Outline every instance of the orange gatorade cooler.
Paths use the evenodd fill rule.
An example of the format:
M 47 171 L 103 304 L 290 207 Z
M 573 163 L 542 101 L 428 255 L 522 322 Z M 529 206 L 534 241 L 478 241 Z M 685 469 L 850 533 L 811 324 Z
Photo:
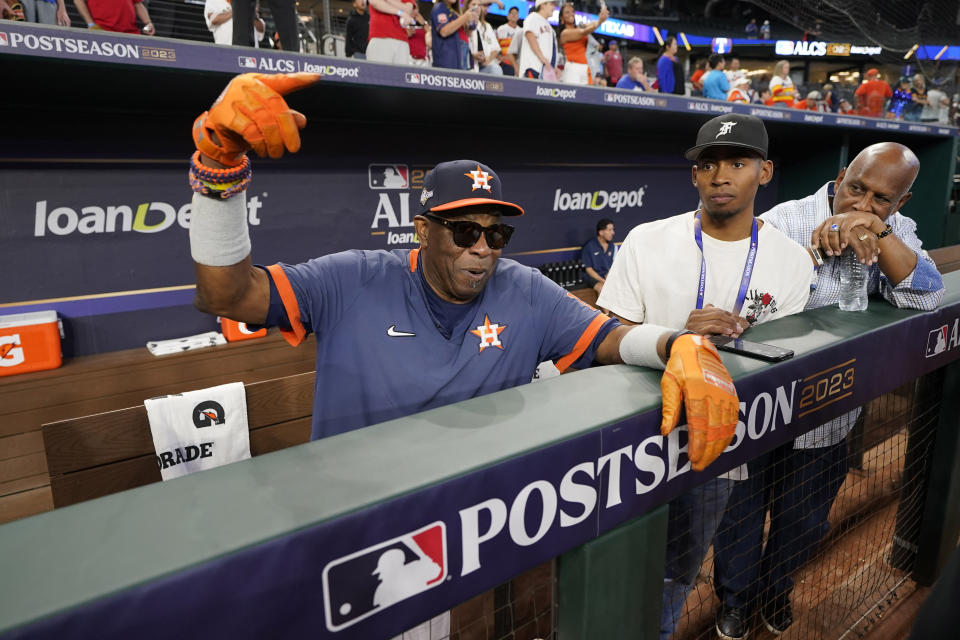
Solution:
M 221 326 L 221 331 L 226 340 L 230 342 L 260 338 L 266 336 L 267 332 L 266 328 L 262 328 L 256 331 L 251 330 L 246 323 L 234 321 L 226 318 L 217 318 Z
M 29 313 L 0 316 L 0 376 L 57 368 L 62 364 L 61 346 L 62 326 L 58 319 L 56 311 L 49 310 Z

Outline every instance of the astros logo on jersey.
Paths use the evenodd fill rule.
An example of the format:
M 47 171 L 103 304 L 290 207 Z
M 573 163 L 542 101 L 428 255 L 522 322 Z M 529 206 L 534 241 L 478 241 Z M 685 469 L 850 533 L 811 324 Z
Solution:
M 477 168 L 474 170 L 466 173 L 463 175 L 473 179 L 471 191 L 474 191 L 478 189 L 483 189 L 489 192 L 491 191 L 491 187 L 489 181 L 491 177 L 490 173 L 483 170 L 478 164 Z
M 485 314 L 484 324 L 469 332 L 480 338 L 479 351 L 481 352 L 488 347 L 496 347 L 502 350 L 504 348 L 502 343 L 499 338 L 499 334 L 507 328 L 505 325 L 491 324 L 488 315 Z

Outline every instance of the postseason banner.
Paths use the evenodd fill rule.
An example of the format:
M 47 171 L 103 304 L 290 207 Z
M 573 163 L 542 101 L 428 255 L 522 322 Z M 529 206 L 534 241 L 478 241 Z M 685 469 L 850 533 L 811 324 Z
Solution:
M 686 454 L 685 435 L 678 431 L 665 439 L 659 432 L 660 412 L 651 389 L 648 401 L 638 392 L 638 405 L 654 407 L 608 426 L 496 461 L 483 468 L 422 487 L 389 500 L 367 493 L 363 508 L 312 526 L 293 526 L 289 532 L 251 546 L 245 538 L 235 553 L 224 553 L 145 582 L 140 575 L 129 586 L 93 602 L 40 619 L 10 634 L 11 638 L 81 637 L 128 638 L 171 619 L 198 620 L 219 637 L 254 638 L 265 636 L 366 639 L 389 638 L 534 566 L 599 536 L 707 480 L 792 439 L 904 383 L 960 359 L 960 301 L 952 294 L 941 309 L 928 313 L 902 312 L 895 321 L 849 339 L 811 338 L 839 320 L 843 312 L 825 307 L 786 319 L 789 334 L 807 336 L 806 348 L 790 361 L 762 367 L 736 379 L 740 408 L 736 439 L 706 473 L 692 473 Z M 202 494 L 205 476 L 184 478 L 186 491 Z M 397 439 L 404 437 L 403 419 L 385 425 Z M 323 442 L 313 444 L 317 464 L 324 464 Z M 463 402 L 463 412 L 476 411 L 478 399 Z M 339 479 L 346 487 L 359 480 L 348 473 Z M 597 370 L 576 373 L 588 384 Z M 421 415 L 428 421 L 447 408 Z M 241 464 L 270 464 L 264 459 Z M 539 384 L 567 384 L 562 379 Z
M 0 291 L 0 315 L 47 309 L 58 310 L 66 325 L 65 354 L 73 355 L 141 346 L 149 340 L 175 338 L 216 329 L 213 319 L 192 309 L 194 275 L 188 240 L 192 194 L 186 183 L 185 166 L 146 163 L 129 166 L 72 165 L 46 170 L 8 169 L 0 173 L 0 217 L 6 258 L 21 274 Z M 369 157 L 337 158 L 337 162 L 300 155 L 282 163 L 255 159 L 255 176 L 246 198 L 255 264 L 294 263 L 346 249 L 403 249 L 418 246 L 412 220 L 419 211 L 424 175 L 436 162 L 447 157 L 420 152 L 414 157 L 385 152 Z M 618 241 L 635 225 L 696 208 L 697 192 L 690 186 L 688 169 L 678 161 L 672 167 L 654 157 L 642 164 L 545 166 L 483 154 L 481 161 L 495 168 L 503 182 L 505 196 L 523 206 L 527 214 L 511 221 L 518 229 L 503 256 L 533 265 L 579 256 L 579 247 L 594 234 L 597 221 L 607 217 L 615 222 Z M 771 206 L 775 187 L 761 191 L 761 205 Z

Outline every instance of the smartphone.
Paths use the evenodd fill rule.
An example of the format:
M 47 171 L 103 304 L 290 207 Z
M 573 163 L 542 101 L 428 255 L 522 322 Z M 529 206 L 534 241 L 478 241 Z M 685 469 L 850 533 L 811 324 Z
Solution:
M 709 340 L 720 350 L 772 362 L 779 362 L 793 357 L 794 351 L 768 344 L 753 342 L 737 338 L 722 336 L 712 336 Z

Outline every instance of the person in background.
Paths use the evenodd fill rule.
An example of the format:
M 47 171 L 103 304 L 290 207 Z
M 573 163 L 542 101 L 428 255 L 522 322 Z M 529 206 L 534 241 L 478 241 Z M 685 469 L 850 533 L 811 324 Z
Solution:
M 29 22 L 51 25 L 57 25 L 67 27 L 71 26 L 71 22 L 64 5 L 64 0 L 21 0 L 24 14 L 24 21 Z
M 264 0 L 264 4 L 269 7 L 276 29 L 275 40 L 279 41 L 281 50 L 295 53 L 300 51 L 300 47 L 298 31 L 299 18 L 296 5 L 296 0 Z M 233 15 L 233 44 L 244 46 L 254 46 L 255 30 L 255 20 L 257 4 L 256 0 L 231 0 Z M 388 0 L 379 0 L 385 2 Z
M 501 49 L 501 66 L 505 75 L 516 76 L 517 72 L 515 68 L 515 59 L 511 62 L 508 54 L 510 46 L 515 36 L 523 31 L 519 25 L 519 10 L 517 6 L 511 6 L 507 14 L 507 22 L 499 26 L 496 32 L 496 36 Z
M 795 91 L 793 82 L 789 75 L 790 69 L 790 63 L 784 59 L 775 64 L 773 76 L 770 81 L 769 86 L 774 106 L 792 107 L 795 100 Z
M 857 112 L 850 101 L 845 98 L 840 98 L 838 105 L 837 113 L 844 114 L 853 114 Z
M 678 46 L 675 36 L 668 36 L 664 42 L 657 64 L 658 89 L 660 93 L 670 93 L 681 95 L 685 95 L 685 82 L 682 68 L 677 57 Z
M 231 2 L 228 0 L 206 0 L 204 7 L 204 17 L 208 30 L 212 33 L 215 44 L 224 44 L 228 45 L 232 44 L 233 31 L 232 12 Z
M 887 114 L 887 118 L 901 120 L 904 116 L 904 111 L 912 101 L 912 95 L 910 89 L 910 79 L 903 75 L 899 80 L 899 85 L 891 97 Z
M 612 220 L 605 218 L 598 221 L 596 228 L 596 235 L 584 244 L 581 251 L 581 257 L 588 283 L 598 294 L 602 291 L 606 276 L 609 272 L 616 254 L 616 247 L 612 241 L 615 234 L 615 228 Z
M 892 98 L 893 93 L 889 84 L 879 79 L 879 69 L 871 68 L 866 72 L 864 82 L 858 86 L 855 92 L 858 110 L 861 115 L 879 118 L 883 117 L 886 101 Z
M 643 68 L 643 61 L 639 56 L 634 56 L 628 61 L 627 70 L 627 74 L 621 77 L 616 87 L 622 89 L 653 91 L 653 89 L 649 83 Z
M 602 46 L 598 39 L 591 33 L 587 38 L 586 55 L 591 76 L 595 85 L 600 86 L 605 83 L 600 82 L 603 78 L 603 59 Z
M 561 26 L 560 43 L 563 48 L 566 60 L 561 78 L 564 83 L 585 85 L 592 84 L 592 78 L 586 52 L 588 38 L 609 16 L 609 11 L 605 6 L 599 13 L 598 20 L 585 24 L 581 27 L 576 27 L 574 6 L 572 2 L 566 2 L 561 9 L 559 22 Z
M 746 37 L 749 39 L 757 39 L 759 30 L 755 18 L 751 18 L 748 24 L 746 25 L 745 30 Z
M 809 92 L 803 100 L 796 101 L 793 106 L 794 109 L 811 111 L 824 111 L 825 107 L 822 103 L 822 96 L 819 91 L 814 90 Z
M 950 103 L 946 93 L 938 89 L 934 88 L 927 92 L 927 103 L 922 110 L 920 118 L 921 122 L 947 124 Z
M 136 34 L 155 35 L 155 29 L 148 12 L 141 0 L 88 0 L 74 0 L 74 4 L 86 23 L 89 29 L 100 29 L 109 31 Z M 137 18 L 144 24 L 142 30 L 137 27 Z
M 904 112 L 904 119 L 915 122 L 920 120 L 923 109 L 929 105 L 927 91 L 925 85 L 925 78 L 922 74 L 918 73 L 913 76 L 913 82 L 910 90 L 912 102 L 905 107 Z
M 493 27 L 486 20 L 489 5 L 479 5 L 479 19 L 476 28 L 470 36 L 469 45 L 474 62 L 472 70 L 491 75 L 503 75 L 503 71 L 500 65 L 500 47 Z
M 730 59 L 729 63 L 725 64 L 724 71 L 725 74 L 731 87 L 734 86 L 734 81 L 746 75 L 744 71 L 742 70 L 739 58 L 734 57 Z
M 764 20 L 764 21 L 760 28 L 760 38 L 763 40 L 769 40 L 771 36 L 771 26 L 769 20 Z
M 691 95 L 696 96 L 703 96 L 703 81 L 702 79 L 707 70 L 707 59 L 701 58 L 695 63 L 695 70 L 690 79 L 692 88 Z
M 615 86 L 619 80 L 623 73 L 623 62 L 621 54 L 619 50 L 619 43 L 615 40 L 611 40 L 609 44 L 608 49 L 603 56 L 605 75 L 608 86 Z
M 522 28 L 515 34 L 512 40 L 505 56 L 508 65 L 513 68 L 513 72 L 516 77 L 520 76 L 519 58 L 524 47 L 525 39 Z
M 520 52 L 519 63 L 520 77 L 540 79 L 556 82 L 558 78 L 555 67 L 557 63 L 558 49 L 556 33 L 548 21 L 556 6 L 556 2 L 552 0 L 536 0 L 535 11 L 529 14 L 524 22 L 523 31 L 524 43 Z
M 834 90 L 834 85 L 830 83 L 823 84 L 823 102 L 827 111 L 833 112 L 837 112 L 838 108 L 838 99 Z
M 456 12 L 457 0 L 437 0 L 431 13 L 433 60 L 433 67 L 465 70 L 472 66 L 467 34 L 475 29 L 479 18 L 479 6 L 476 2 L 466 6 L 462 14 Z
M 764 105 L 769 106 L 773 106 L 772 96 L 768 87 L 764 87 L 755 98 L 755 103 Z
M 754 95 L 749 78 L 745 76 L 740 76 L 733 84 L 733 86 L 728 93 L 726 98 L 728 102 L 736 102 L 746 104 L 754 103 Z
M 431 31 L 418 21 L 417 23 L 407 28 L 408 38 L 411 60 L 414 66 L 428 67 L 432 65 L 429 57 Z M 419 12 L 415 15 L 419 16 Z
M 370 17 L 367 11 L 367 0 L 353 0 L 352 6 L 353 8 L 347 19 L 346 26 L 345 53 L 348 58 L 364 59 L 369 37 L 369 31 Z
M 703 79 L 703 94 L 705 98 L 717 100 L 726 100 L 730 89 L 730 85 L 724 70 L 725 62 L 724 57 L 715 53 L 710 55 L 708 62 L 709 71 L 705 75 Z
M 378 62 L 408 65 L 412 62 L 410 57 L 409 38 L 406 28 L 414 24 L 413 14 L 416 9 L 416 0 L 368 0 L 369 14 L 369 37 L 365 53 L 368 60 Z

